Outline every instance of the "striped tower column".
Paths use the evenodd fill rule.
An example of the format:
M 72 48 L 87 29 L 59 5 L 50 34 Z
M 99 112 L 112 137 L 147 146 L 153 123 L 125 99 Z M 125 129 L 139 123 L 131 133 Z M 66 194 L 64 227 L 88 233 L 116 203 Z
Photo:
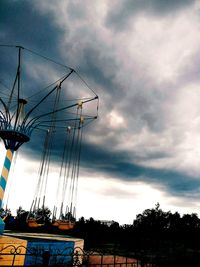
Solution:
M 10 169 L 13 156 L 14 150 L 8 149 L 7 150 L 7 151 L 5 159 L 3 168 L 0 180 L 0 208 L 2 208 L 3 199 L 6 186 L 6 184 L 7 182 Z

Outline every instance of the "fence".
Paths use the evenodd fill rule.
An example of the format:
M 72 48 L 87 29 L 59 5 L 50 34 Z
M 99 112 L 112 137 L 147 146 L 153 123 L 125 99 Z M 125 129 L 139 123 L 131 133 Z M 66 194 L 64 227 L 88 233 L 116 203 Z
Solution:
M 36 248 L 28 249 L 21 245 L 17 247 L 10 245 L 0 250 L 0 266 L 27 266 L 31 267 L 36 266 L 48 267 L 52 266 L 67 267 L 155 267 L 157 266 L 151 263 L 146 263 L 140 260 L 138 260 L 132 257 L 122 256 L 109 253 L 104 253 L 92 251 L 84 251 L 80 248 L 70 249 L 69 248 L 61 250 L 54 251 L 41 249 L 34 249 Z

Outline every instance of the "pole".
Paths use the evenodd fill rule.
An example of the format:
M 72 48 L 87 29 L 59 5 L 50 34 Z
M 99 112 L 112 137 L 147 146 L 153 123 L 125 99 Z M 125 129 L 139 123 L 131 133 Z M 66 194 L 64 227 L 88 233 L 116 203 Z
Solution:
M 4 195 L 7 182 L 10 169 L 13 156 L 15 150 L 7 149 L 7 151 L 4 163 L 0 180 L 0 208 L 2 208 L 3 200 Z M 0 217 L 0 234 L 3 234 L 5 224 L 4 223 L 2 219 Z

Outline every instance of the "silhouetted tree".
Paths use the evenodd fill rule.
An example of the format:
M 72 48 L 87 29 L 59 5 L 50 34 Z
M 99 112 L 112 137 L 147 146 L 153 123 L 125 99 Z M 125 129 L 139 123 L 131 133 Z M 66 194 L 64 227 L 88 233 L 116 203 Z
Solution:
M 24 229 L 25 231 L 27 227 L 26 222 L 27 217 L 29 213 L 30 212 L 26 211 L 20 206 L 17 210 L 17 214 L 14 221 L 14 227 L 18 229 L 22 230 Z
M 159 203 L 157 203 L 155 208 L 153 209 L 146 209 L 143 213 L 136 216 L 136 220 L 134 220 L 133 224 L 136 229 L 144 231 L 146 233 L 153 233 L 155 236 L 155 233 L 163 230 L 168 228 L 169 226 L 169 217 L 171 213 L 169 211 L 167 212 L 162 211 L 162 209 L 160 209 L 160 207 Z

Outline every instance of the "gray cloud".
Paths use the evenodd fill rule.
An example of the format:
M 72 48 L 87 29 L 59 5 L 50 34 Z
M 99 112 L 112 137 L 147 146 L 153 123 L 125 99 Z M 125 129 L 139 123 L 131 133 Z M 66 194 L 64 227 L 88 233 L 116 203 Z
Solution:
M 114 153 L 105 149 L 106 148 L 101 149 L 98 147 L 87 145 L 88 146 L 83 148 L 82 159 L 83 166 L 87 168 L 90 167 L 90 163 L 93 162 L 94 169 L 98 170 L 103 173 L 105 173 L 109 176 L 128 181 L 142 181 L 154 185 L 164 186 L 166 190 L 175 196 L 180 196 L 186 193 L 191 196 L 200 190 L 200 181 L 197 179 L 183 173 L 174 170 L 161 169 L 157 169 L 150 167 L 146 167 L 130 162 L 135 158 L 135 162 L 137 162 L 137 155 L 131 155 L 131 156 L 124 152 Z M 152 154 L 147 157 L 156 158 L 163 158 L 167 155 L 163 154 Z
M 184 195 L 191 198 L 196 196 L 200 189 L 200 181 L 192 176 L 187 175 L 183 172 L 159 168 L 147 167 L 142 166 L 136 163 L 139 160 L 138 155 L 129 154 L 125 151 L 117 152 L 110 151 L 95 145 L 91 145 L 86 142 L 84 142 L 82 146 L 81 161 L 81 166 L 90 171 L 92 176 L 94 172 L 105 174 L 108 177 L 126 181 L 139 181 L 144 182 L 153 186 L 159 186 L 174 196 L 182 196 Z M 35 159 L 40 160 L 42 152 L 42 138 L 38 139 L 33 138 L 29 144 L 24 145 L 21 153 L 25 153 L 30 160 Z M 63 142 L 58 141 L 56 137 L 53 142 L 52 157 L 52 163 L 57 162 L 59 167 L 62 156 Z M 168 155 L 160 153 L 153 153 L 145 156 L 145 160 L 152 159 L 158 159 L 167 157 Z
M 128 25 L 129 24 L 129 20 L 135 16 L 142 14 L 147 14 L 153 16 L 159 16 L 159 17 L 167 15 L 173 15 L 178 11 L 188 7 L 192 6 L 195 1 L 196 0 L 183 0 L 185 1 L 179 0 L 175 1 L 171 0 L 170 1 L 160 0 L 127 0 L 123 1 L 119 1 L 116 5 L 116 6 L 111 5 L 109 11 L 107 15 L 106 25 L 109 26 L 113 27 L 116 31 L 119 30 L 125 29 Z
M 1 43 L 7 44 L 20 45 L 27 47 L 31 49 L 44 52 L 48 51 L 48 53 L 57 58 L 59 55 L 57 48 L 57 44 L 62 36 L 63 30 L 57 27 L 53 22 L 50 14 L 45 15 L 40 13 L 40 8 L 33 3 L 35 2 L 25 1 L 10 1 L 2 0 L 0 5 L 1 29 Z

